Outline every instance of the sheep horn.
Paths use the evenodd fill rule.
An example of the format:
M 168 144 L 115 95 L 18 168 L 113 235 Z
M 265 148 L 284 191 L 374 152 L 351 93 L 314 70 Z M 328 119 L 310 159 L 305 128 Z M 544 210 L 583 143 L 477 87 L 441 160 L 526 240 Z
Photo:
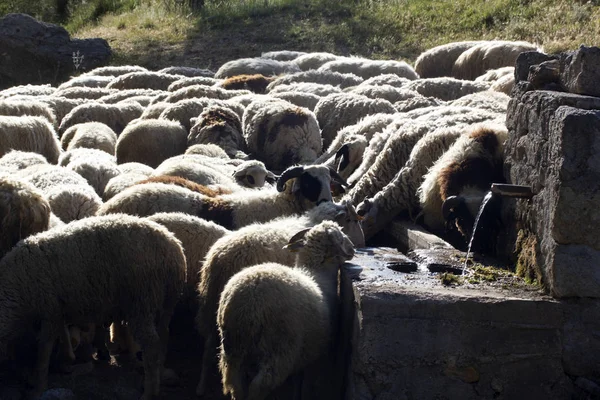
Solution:
M 293 178 L 299 177 L 304 171 L 304 167 L 302 166 L 295 166 L 297 167 L 292 167 L 285 170 L 279 178 L 277 182 L 277 186 L 276 187 L 278 191 L 279 192 L 283 192 L 285 188 L 285 183 L 289 180 Z
M 335 182 L 345 187 L 348 187 L 348 183 L 333 169 L 330 167 L 329 166 L 330 175 L 331 179 Z
M 442 207 L 442 213 L 444 220 L 447 220 L 451 213 L 452 209 L 461 204 L 465 202 L 465 201 L 464 197 L 460 196 L 450 196 L 443 202 Z

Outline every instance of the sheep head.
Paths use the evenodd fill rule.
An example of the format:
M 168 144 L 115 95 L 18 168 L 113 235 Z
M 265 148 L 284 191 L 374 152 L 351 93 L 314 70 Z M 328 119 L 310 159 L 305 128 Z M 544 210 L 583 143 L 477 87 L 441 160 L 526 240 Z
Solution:
M 314 166 L 297 166 L 291 167 L 283 172 L 277 183 L 277 190 L 280 192 L 291 190 L 292 194 L 303 203 L 302 209 L 309 209 L 325 201 L 332 201 L 331 185 L 332 181 L 343 185 L 345 183 L 337 173 L 324 166 L 318 165 Z M 287 182 L 294 179 L 290 189 L 288 188 Z

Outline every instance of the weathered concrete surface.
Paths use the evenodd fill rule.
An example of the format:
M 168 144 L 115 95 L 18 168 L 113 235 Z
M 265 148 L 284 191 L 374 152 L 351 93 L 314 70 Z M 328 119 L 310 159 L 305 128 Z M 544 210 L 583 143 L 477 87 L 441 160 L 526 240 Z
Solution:
M 420 226 L 405 220 L 396 219 L 386 226 L 385 231 L 391 235 L 398 242 L 398 246 L 400 250 L 405 252 L 418 249 L 430 249 L 437 248 L 454 249 L 451 245 L 437 236 L 429 232 Z
M 505 175 L 510 183 L 531 186 L 535 195 L 532 200 L 506 200 L 504 214 L 507 234 L 505 246 L 507 255 L 511 253 L 519 231 L 527 232 L 537 238 L 535 266 L 544 284 L 555 297 L 600 297 L 600 237 L 598 229 L 600 221 L 600 135 L 600 98 L 553 91 L 521 91 L 515 89 L 508 108 L 507 125 L 510 133 L 505 152 Z
M 591 399 L 600 379 L 600 300 L 559 301 L 542 294 L 537 290 L 516 290 L 509 288 L 467 285 L 449 288 L 443 286 L 434 275 L 423 273 L 422 266 L 417 273 L 406 274 L 392 271 L 374 257 L 366 259 L 359 254 L 343 272 L 341 290 L 344 315 L 343 332 L 351 331 L 348 353 L 349 362 L 345 396 L 346 400 L 457 399 Z

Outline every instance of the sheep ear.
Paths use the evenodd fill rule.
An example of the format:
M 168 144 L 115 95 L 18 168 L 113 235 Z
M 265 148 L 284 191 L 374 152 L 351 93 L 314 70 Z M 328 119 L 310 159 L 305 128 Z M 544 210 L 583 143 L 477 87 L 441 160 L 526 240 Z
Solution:
M 292 252 L 297 251 L 302 248 L 304 247 L 305 243 L 304 238 L 306 234 L 310 229 L 311 228 L 307 228 L 298 232 L 291 237 L 287 245 L 286 245 L 282 248 Z

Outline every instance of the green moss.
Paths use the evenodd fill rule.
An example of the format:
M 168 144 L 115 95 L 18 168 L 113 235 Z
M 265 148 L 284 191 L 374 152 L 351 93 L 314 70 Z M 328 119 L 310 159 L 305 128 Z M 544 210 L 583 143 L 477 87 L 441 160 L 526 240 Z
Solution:
M 540 284 L 542 281 L 542 275 L 537 256 L 537 237 L 530 232 L 522 229 L 518 233 L 515 252 L 517 255 L 516 274 L 530 284 Z
M 442 284 L 446 286 L 457 285 L 462 284 L 463 282 L 462 278 L 452 273 L 448 272 L 445 272 L 439 275 L 439 279 L 440 279 Z

